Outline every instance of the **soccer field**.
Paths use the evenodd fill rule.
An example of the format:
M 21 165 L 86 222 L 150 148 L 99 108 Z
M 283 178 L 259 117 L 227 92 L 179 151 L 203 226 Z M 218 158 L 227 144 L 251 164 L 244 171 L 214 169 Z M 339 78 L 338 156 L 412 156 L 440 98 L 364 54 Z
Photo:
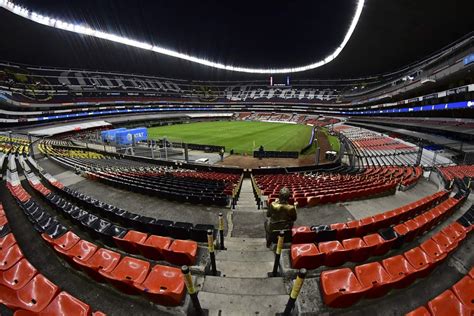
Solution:
M 148 135 L 149 139 L 157 139 L 166 137 L 171 141 L 181 141 L 187 143 L 225 146 L 227 152 L 233 149 L 235 153 L 246 153 L 250 154 L 262 144 L 266 150 L 273 151 L 299 151 L 309 143 L 312 129 L 311 126 L 292 124 L 246 121 L 219 121 L 215 122 L 203 122 L 148 128 Z

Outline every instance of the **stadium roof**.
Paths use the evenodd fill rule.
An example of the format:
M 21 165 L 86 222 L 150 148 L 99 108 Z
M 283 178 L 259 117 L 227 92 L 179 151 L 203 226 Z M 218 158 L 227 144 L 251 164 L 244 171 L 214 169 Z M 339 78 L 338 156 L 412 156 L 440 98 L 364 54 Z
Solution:
M 113 0 L 103 1 L 85 0 L 81 1 L 19 0 L 15 2 L 39 13 L 106 32 L 165 47 L 176 51 L 229 65 L 242 65 L 253 68 L 284 68 L 310 64 L 325 58 L 341 45 L 353 20 L 358 1 L 337 0 L 315 1 L 293 1 L 271 0 L 230 2 L 226 1 L 170 1 L 166 2 Z M 474 30 L 474 23 L 469 15 L 474 11 L 473 1 L 383 1 L 367 0 L 354 32 L 339 56 L 329 64 L 315 70 L 294 75 L 300 78 L 333 78 L 365 76 L 391 71 L 422 58 Z M 255 78 L 255 75 L 238 74 L 209 68 L 174 58 L 139 49 L 43 26 L 1 10 L 0 15 L 0 30 L 5 44 L 0 49 L 0 59 L 39 65 L 125 71 L 123 72 L 156 74 L 174 77 L 206 79 L 220 79 Z

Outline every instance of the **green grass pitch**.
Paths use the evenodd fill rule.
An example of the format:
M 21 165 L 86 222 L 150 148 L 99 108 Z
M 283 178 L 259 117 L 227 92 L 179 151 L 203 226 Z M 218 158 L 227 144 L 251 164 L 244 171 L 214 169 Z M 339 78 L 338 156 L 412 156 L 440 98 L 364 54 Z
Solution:
M 306 125 L 262 122 L 250 121 L 219 121 L 215 122 L 204 122 L 172 125 L 148 128 L 148 139 L 158 139 L 166 136 L 170 141 L 181 141 L 187 143 L 225 146 L 227 152 L 233 149 L 235 153 L 245 153 L 250 154 L 262 144 L 267 151 L 299 151 L 306 146 L 309 142 L 311 135 L 312 128 Z

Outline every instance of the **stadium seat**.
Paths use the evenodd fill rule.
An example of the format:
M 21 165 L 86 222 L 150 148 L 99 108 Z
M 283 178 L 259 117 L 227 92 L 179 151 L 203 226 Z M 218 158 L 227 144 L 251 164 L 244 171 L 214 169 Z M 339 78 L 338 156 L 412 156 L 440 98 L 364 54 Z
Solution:
M 185 291 L 183 276 L 181 270 L 176 268 L 159 265 L 155 265 L 151 270 L 144 282 L 140 283 L 135 282 L 134 285 L 137 289 L 141 291 L 154 302 L 161 305 L 170 306 L 176 306 L 180 304 L 184 297 Z
M 3 293 L 0 297 L 0 302 L 11 309 L 20 309 L 38 313 L 39 312 L 46 308 L 56 295 L 59 290 L 59 288 L 41 274 L 38 274 L 33 278 L 22 288 L 16 291 L 0 285 L 0 293 Z
M 473 280 L 474 278 L 474 268 L 471 268 L 470 272 L 469 270 L 469 275 Z
M 307 226 L 294 226 L 291 231 L 292 231 L 292 244 L 299 244 L 314 243 L 316 239 L 316 232 L 311 229 L 311 227 Z
M 440 232 L 440 233 L 435 234 L 431 239 L 444 248 L 448 253 L 452 251 L 457 248 L 458 242 L 457 243 L 456 239 L 453 239 L 446 235 Z
M 103 248 L 99 248 L 89 259 L 85 260 L 74 257 L 72 260 L 92 278 L 99 282 L 103 282 L 105 281 L 99 271 L 103 271 L 109 273 L 117 266 L 121 258 L 121 254 Z
M 339 240 L 341 240 L 349 238 L 354 237 L 356 228 L 351 228 L 347 227 L 346 223 L 334 223 L 330 225 L 331 229 L 336 230 L 336 238 Z
M 124 257 L 116 266 L 112 271 L 106 271 L 102 269 L 98 271 L 103 277 L 115 287 L 121 291 L 127 294 L 136 294 L 136 292 L 133 288 L 133 283 L 142 283 L 145 279 L 150 269 L 150 263 L 146 261 L 141 260 L 130 257 Z
M 213 225 L 203 224 L 196 224 L 191 230 L 191 239 L 197 242 L 207 242 L 207 232 L 208 230 L 212 230 L 215 235 L 215 229 Z
M 321 289 L 324 303 L 331 307 L 339 308 L 348 307 L 356 303 L 371 287 L 363 286 L 352 271 L 348 268 L 343 268 L 341 269 L 331 270 L 322 272 L 320 281 L 321 283 Z
M 436 266 L 434 259 L 433 259 L 419 247 L 415 247 L 405 252 L 403 255 L 415 270 L 417 270 L 416 277 L 421 278 L 426 277 Z
M 179 239 L 186 240 L 191 238 L 191 231 L 193 227 L 193 223 L 183 222 L 175 222 L 175 224 L 174 225 L 169 227 L 171 237 L 175 239 Z
M 420 306 L 414 310 L 404 315 L 407 316 L 431 316 L 431 314 L 426 307 L 422 306 Z
M 5 236 L 0 238 L 0 252 L 9 248 L 13 245 L 16 244 L 16 239 L 15 239 L 13 234 L 11 233 L 10 233 Z
M 368 245 L 360 238 L 349 238 L 351 239 L 346 239 L 342 241 L 344 249 L 349 250 L 348 259 L 353 262 L 362 262 L 368 259 L 371 254 L 373 250 L 376 246 L 374 245 Z
M 148 236 L 146 233 L 144 233 L 132 230 L 129 230 L 126 235 L 121 238 L 117 237 L 113 237 L 117 246 L 127 252 L 131 254 L 138 254 L 140 253 L 138 247 L 137 248 L 137 243 L 144 243 Z
M 20 289 L 24 286 L 37 274 L 37 270 L 25 259 L 22 259 L 6 271 L 0 271 L 0 284 L 9 288 L 16 291 Z
M 339 241 L 328 241 L 326 242 L 322 242 L 318 244 L 319 251 L 324 254 L 324 265 L 331 267 L 339 266 L 346 262 L 349 258 L 348 256 L 352 250 L 346 250 L 343 246 Z
M 428 302 L 428 308 L 430 312 L 433 316 L 449 316 L 453 315 L 464 316 L 468 316 L 472 315 L 472 311 L 459 300 L 451 290 L 447 290 Z
M 75 258 L 86 261 L 94 254 L 98 247 L 94 244 L 85 240 L 81 240 L 75 244 L 71 249 L 65 250 L 61 247 L 55 246 L 54 249 L 64 257 L 69 263 L 75 267 L 77 267 L 73 259 Z
M 23 254 L 21 250 L 17 244 L 15 244 L 10 247 L 6 249 L 4 249 L 0 251 L 0 271 L 5 271 L 9 269 L 13 266 L 19 261 L 24 258 Z
M 143 242 L 137 242 L 136 245 L 141 254 L 145 257 L 149 259 L 156 260 L 163 260 L 164 258 L 163 253 L 163 249 L 168 249 L 172 241 L 170 238 L 153 235 L 151 235 Z
M 469 276 L 465 276 L 452 287 L 452 291 L 461 302 L 471 310 L 474 315 L 474 280 Z
M 90 306 L 76 298 L 64 291 L 62 291 L 53 299 L 45 309 L 37 313 L 29 311 L 22 310 L 15 312 L 14 316 L 63 316 L 68 315 L 87 316 L 91 315 Z
M 375 256 L 379 256 L 383 255 L 389 251 L 392 247 L 395 242 L 396 238 L 394 238 L 391 240 L 386 240 L 381 237 L 378 233 L 374 233 L 374 234 L 367 235 L 363 237 L 363 240 L 368 247 L 374 247 L 371 252 Z
M 187 240 L 174 240 L 169 248 L 162 250 L 165 260 L 171 263 L 178 265 L 192 265 L 195 263 L 198 247 L 196 242 Z
M 377 262 L 367 263 L 368 264 L 359 265 L 355 267 L 355 274 L 360 283 L 365 287 L 369 288 L 365 296 L 368 298 L 375 298 L 380 297 L 384 295 L 389 291 L 394 280 L 392 276 L 386 272 L 380 263 Z
M 43 239 L 47 241 L 52 247 L 58 246 L 62 248 L 64 250 L 68 250 L 72 248 L 80 239 L 81 238 L 69 230 L 68 232 L 59 237 L 55 239 L 52 238 L 48 235 L 43 233 L 42 235 Z
M 387 258 L 382 261 L 382 265 L 384 268 L 393 279 L 393 288 L 403 288 L 409 285 L 415 280 L 416 276 L 416 271 L 404 257 L 400 255 Z
M 305 268 L 308 269 L 315 269 L 322 265 L 324 261 L 324 254 L 320 252 L 314 243 L 309 243 L 305 244 L 293 244 L 291 247 L 291 258 L 292 268 L 297 269 Z
M 447 251 L 444 246 L 441 245 L 437 243 L 433 240 L 432 239 L 428 239 L 420 245 L 420 248 L 433 259 L 435 263 L 437 263 L 443 260 L 447 257 Z

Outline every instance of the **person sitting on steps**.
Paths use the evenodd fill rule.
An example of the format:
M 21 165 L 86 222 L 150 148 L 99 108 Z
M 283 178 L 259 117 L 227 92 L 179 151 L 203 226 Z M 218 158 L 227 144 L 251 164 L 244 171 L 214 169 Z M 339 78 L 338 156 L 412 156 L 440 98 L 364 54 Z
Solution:
M 290 196 L 290 192 L 288 188 L 285 187 L 280 190 L 278 199 L 270 204 L 267 211 L 266 215 L 268 218 L 265 222 L 264 227 L 265 225 L 266 239 L 267 247 L 270 247 L 271 243 L 275 241 L 276 237 L 280 230 L 291 231 L 294 222 L 297 218 L 296 207 L 295 205 L 290 205 L 288 202 Z

